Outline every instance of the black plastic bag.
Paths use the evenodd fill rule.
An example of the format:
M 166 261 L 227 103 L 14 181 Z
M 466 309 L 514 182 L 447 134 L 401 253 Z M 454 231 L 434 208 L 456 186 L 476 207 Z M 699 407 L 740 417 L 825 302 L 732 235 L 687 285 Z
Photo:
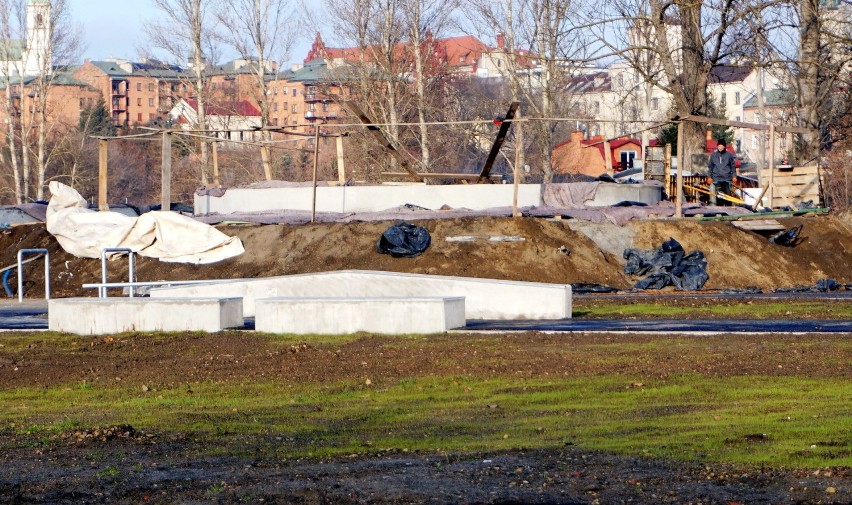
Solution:
M 700 290 L 709 278 L 706 270 L 707 262 L 705 255 L 700 251 L 694 251 L 687 254 L 679 242 L 671 238 L 653 250 L 626 249 L 623 256 L 627 261 L 623 272 L 628 275 L 648 276 L 635 284 L 634 289 L 661 289 L 669 285 L 674 285 L 676 289 L 692 291 Z
M 592 283 L 572 283 L 572 294 L 599 293 L 614 293 L 619 291 L 619 289 L 611 286 L 604 285 Z
M 384 254 L 389 254 L 393 257 L 415 257 L 419 256 L 428 248 L 431 243 L 431 237 L 429 233 L 425 228 L 401 221 L 386 230 L 379 239 L 376 246 L 376 252 Z
M 803 225 L 799 225 L 795 227 L 778 233 L 769 238 L 769 242 L 786 247 L 794 247 L 804 239 L 801 236 L 801 232 L 803 228 Z

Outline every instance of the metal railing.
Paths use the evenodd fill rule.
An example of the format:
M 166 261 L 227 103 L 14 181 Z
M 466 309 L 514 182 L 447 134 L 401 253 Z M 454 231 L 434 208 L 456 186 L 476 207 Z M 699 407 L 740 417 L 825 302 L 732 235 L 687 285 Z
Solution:
M 162 287 L 179 286 L 201 284 L 208 284 L 222 282 L 215 280 L 187 280 L 183 281 L 153 281 L 131 282 L 119 282 L 111 283 L 107 282 L 97 283 L 85 283 L 81 286 L 85 289 L 98 289 L 99 293 L 103 290 L 111 288 L 119 288 L 130 287 L 131 289 L 139 287 Z
M 102 282 L 99 288 L 99 298 L 104 298 L 108 297 L 107 292 L 108 277 L 107 270 L 107 254 L 120 252 L 123 253 L 127 253 L 129 260 L 128 270 L 129 278 L 129 283 L 135 283 L 135 252 L 128 248 L 105 248 L 101 250 Z M 131 285 L 129 295 L 132 299 L 135 295 L 135 288 Z
M 23 256 L 26 254 L 40 254 L 44 255 L 45 261 L 45 299 L 50 300 L 50 272 L 49 251 L 46 249 L 20 249 L 17 254 L 18 284 L 18 293 L 19 303 L 23 303 L 23 297 L 24 293 L 23 288 L 24 283 L 23 262 Z

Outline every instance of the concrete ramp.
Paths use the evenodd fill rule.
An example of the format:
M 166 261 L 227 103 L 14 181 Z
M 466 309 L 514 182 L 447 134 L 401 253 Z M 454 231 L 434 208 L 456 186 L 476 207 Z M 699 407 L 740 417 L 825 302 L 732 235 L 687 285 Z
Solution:
M 572 303 L 571 285 L 523 282 L 433 275 L 353 270 L 340 271 L 251 279 L 216 281 L 207 284 L 151 289 L 150 296 L 154 298 L 242 297 L 244 316 L 251 317 L 256 315 L 255 301 L 259 299 L 284 297 L 291 298 L 308 298 L 461 297 L 465 298 L 466 319 L 508 320 L 529 319 L 562 319 L 571 317 Z

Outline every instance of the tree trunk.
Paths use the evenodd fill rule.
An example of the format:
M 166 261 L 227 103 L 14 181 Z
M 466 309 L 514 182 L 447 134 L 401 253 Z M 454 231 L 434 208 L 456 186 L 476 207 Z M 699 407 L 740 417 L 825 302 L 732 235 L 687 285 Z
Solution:
M 819 100 L 820 40 L 822 33 L 822 25 L 819 15 L 819 0 L 800 0 L 800 58 L 798 75 L 799 101 L 798 113 L 800 126 L 816 129 L 820 129 L 819 110 Z M 819 158 L 819 138 L 813 134 L 803 134 L 800 139 L 800 143 L 798 151 L 800 159 L 799 163 L 806 164 L 811 163 Z

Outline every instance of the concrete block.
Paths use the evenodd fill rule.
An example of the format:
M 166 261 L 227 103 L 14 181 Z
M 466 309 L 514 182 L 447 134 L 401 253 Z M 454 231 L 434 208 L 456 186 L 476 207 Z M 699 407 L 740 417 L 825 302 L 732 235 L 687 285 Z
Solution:
M 150 297 L 199 297 L 222 296 L 243 298 L 243 310 L 247 318 L 255 315 L 255 301 L 263 298 L 286 297 L 404 297 L 459 296 L 465 298 L 466 318 L 505 320 L 528 319 L 556 319 L 571 318 L 572 294 L 570 285 L 537 283 L 461 277 L 354 270 L 326 272 L 262 278 L 213 281 L 209 284 L 167 287 L 151 289 Z
M 595 207 L 610 206 L 625 201 L 630 201 L 644 203 L 648 205 L 656 205 L 662 200 L 662 187 L 657 185 L 643 184 L 600 183 L 597 188 L 594 198 L 585 202 L 588 207 Z
M 417 298 L 401 297 L 373 298 L 303 298 L 280 297 L 256 300 L 255 327 L 257 331 L 274 333 L 311 334 L 349 334 L 363 331 L 384 334 L 419 334 L 439 333 L 465 326 L 465 302 L 463 297 L 421 297 Z
M 477 185 L 402 185 L 318 187 L 316 197 L 316 211 L 321 212 L 374 212 L 409 204 L 413 204 L 429 209 L 438 209 L 445 205 L 455 208 L 481 209 L 512 206 L 514 186 L 507 184 L 484 184 Z M 222 196 L 194 195 L 194 215 L 205 215 L 213 213 L 224 215 L 242 212 L 259 212 L 273 210 L 297 210 L 308 211 L 312 210 L 313 192 L 311 187 L 284 187 L 280 188 L 230 188 Z M 519 188 L 518 205 L 522 207 L 541 205 L 541 184 L 521 184 Z
M 217 332 L 227 328 L 244 326 L 242 303 L 240 298 L 67 298 L 50 300 L 48 306 L 49 330 L 84 335 L 94 335 L 135 331 L 151 332 L 158 331 L 194 331 Z

